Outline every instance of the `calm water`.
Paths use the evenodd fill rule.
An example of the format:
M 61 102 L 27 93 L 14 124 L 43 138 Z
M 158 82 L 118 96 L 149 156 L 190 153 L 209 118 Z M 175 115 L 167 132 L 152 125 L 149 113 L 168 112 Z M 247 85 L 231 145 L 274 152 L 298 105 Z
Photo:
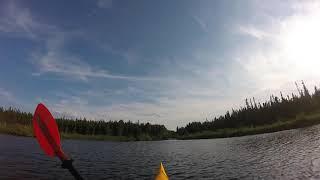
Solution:
M 234 138 L 203 140 L 140 142 L 108 142 L 64 140 L 63 148 L 75 159 L 75 165 L 77 168 L 86 179 L 152 179 L 160 161 L 163 161 L 169 175 L 173 179 L 320 179 L 320 125 L 308 128 L 285 131 L 275 133 Z M 35 139 L 31 138 L 9 136 L 5 135 L 0 135 L 0 179 L 72 179 L 67 171 L 60 168 L 60 162 L 54 158 L 52 159 L 45 156 L 40 149 Z

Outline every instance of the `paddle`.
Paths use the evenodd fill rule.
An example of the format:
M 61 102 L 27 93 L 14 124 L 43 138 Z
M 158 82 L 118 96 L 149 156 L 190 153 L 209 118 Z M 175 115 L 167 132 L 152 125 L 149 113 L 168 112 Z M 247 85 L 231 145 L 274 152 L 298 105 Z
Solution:
M 33 124 L 34 134 L 43 151 L 49 156 L 51 157 L 58 156 L 58 157 L 62 162 L 62 168 L 68 169 L 70 173 L 74 176 L 75 179 L 80 180 L 84 180 L 73 166 L 72 162 L 74 161 L 70 158 L 62 151 L 61 146 L 59 130 L 55 120 L 48 109 L 42 104 L 40 103 L 37 107 L 34 114 L 33 119 Z

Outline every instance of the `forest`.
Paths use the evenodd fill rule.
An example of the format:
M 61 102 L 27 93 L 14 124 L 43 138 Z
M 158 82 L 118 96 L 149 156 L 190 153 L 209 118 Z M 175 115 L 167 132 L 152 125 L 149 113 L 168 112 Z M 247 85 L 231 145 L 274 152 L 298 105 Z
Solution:
M 170 137 L 173 132 L 167 130 L 164 125 L 159 125 L 147 123 L 140 123 L 138 122 L 134 123 L 130 121 L 126 122 L 122 120 L 116 121 L 102 121 L 104 120 L 97 121 L 82 119 L 74 119 L 57 118 L 56 121 L 58 125 L 60 131 L 65 137 L 76 138 L 85 138 L 94 139 L 117 140 L 157 140 L 166 139 Z M 7 110 L 1 107 L 0 110 L 0 130 L 5 131 L 9 134 L 18 135 L 23 135 L 32 136 L 32 119 L 33 115 L 31 113 L 21 112 L 20 110 L 9 107 Z M 90 138 L 89 136 L 97 137 L 95 138 Z M 85 135 L 87 136 L 80 136 Z
M 320 91 L 315 85 L 314 89 L 314 93 L 310 93 L 303 81 L 301 83 L 302 88 L 296 83 L 295 83 L 298 93 L 297 95 L 293 93 L 284 97 L 281 91 L 279 97 L 271 95 L 269 101 L 263 102 L 265 103 L 256 102 L 255 98 L 245 99 L 245 106 L 237 110 L 227 111 L 224 115 L 217 117 L 210 121 L 200 122 L 192 122 L 181 128 L 177 127 L 176 131 L 179 136 L 187 136 L 191 134 L 199 134 L 198 138 L 224 137 L 251 134 L 251 133 L 247 131 L 252 131 L 252 134 L 267 132 L 271 132 L 279 130 L 289 129 L 311 125 L 320 123 Z M 241 130 L 241 129 L 245 128 L 244 132 L 234 131 L 237 129 Z M 207 132 L 207 134 L 200 134 L 203 132 Z M 214 134 L 209 132 L 220 132 Z M 229 133 L 227 132 L 233 131 L 233 133 Z M 272 126 L 266 126 L 268 125 L 274 125 Z
M 224 115 L 214 118 L 210 121 L 198 122 L 190 122 L 184 127 L 177 127 L 176 132 L 168 130 L 164 125 L 126 121 L 121 120 L 117 121 L 108 121 L 102 120 L 98 121 L 82 119 L 72 119 L 60 118 L 56 119 L 60 131 L 63 137 L 70 138 L 77 138 L 107 140 L 160 140 L 173 138 L 178 139 L 216 138 L 225 137 L 238 136 L 263 133 L 308 126 L 320 123 L 320 89 L 314 86 L 314 92 L 311 94 L 302 80 L 301 86 L 295 83 L 298 93 L 285 96 L 280 92 L 280 97 L 271 95 L 269 100 L 262 103 L 256 102 L 255 98 L 245 99 L 245 106 L 237 110 L 227 111 Z M 32 113 L 24 112 L 11 107 L 7 108 L 0 107 L 0 133 L 27 136 L 33 136 L 32 129 Z

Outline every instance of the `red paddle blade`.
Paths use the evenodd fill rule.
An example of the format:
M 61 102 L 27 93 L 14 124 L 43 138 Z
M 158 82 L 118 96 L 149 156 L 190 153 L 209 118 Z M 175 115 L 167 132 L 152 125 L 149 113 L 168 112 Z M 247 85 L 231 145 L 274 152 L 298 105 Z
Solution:
M 46 154 L 52 157 L 57 155 L 59 156 L 62 151 L 61 152 L 60 135 L 58 129 L 58 127 L 52 115 L 49 111 L 44 105 L 40 103 L 37 107 L 34 114 L 33 119 L 33 126 L 34 134 L 40 145 L 40 146 Z

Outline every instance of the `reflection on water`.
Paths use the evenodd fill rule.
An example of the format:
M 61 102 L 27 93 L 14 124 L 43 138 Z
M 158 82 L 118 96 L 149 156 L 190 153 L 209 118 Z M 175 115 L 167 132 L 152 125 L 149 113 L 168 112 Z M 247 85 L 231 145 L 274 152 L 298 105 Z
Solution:
M 160 161 L 164 162 L 167 171 L 171 179 L 284 179 L 320 179 L 320 125 L 307 128 L 285 131 L 274 133 L 234 138 L 204 140 L 166 141 L 142 142 L 114 142 L 86 141 L 64 140 L 63 149 L 75 159 L 75 165 L 77 168 L 86 179 L 152 179 L 158 166 Z M 40 149 L 35 139 L 31 138 L 9 136 L 5 135 L 0 135 L 0 179 L 72 179 L 68 172 L 60 168 L 60 163 L 58 159 L 54 158 L 52 159 L 45 156 Z

